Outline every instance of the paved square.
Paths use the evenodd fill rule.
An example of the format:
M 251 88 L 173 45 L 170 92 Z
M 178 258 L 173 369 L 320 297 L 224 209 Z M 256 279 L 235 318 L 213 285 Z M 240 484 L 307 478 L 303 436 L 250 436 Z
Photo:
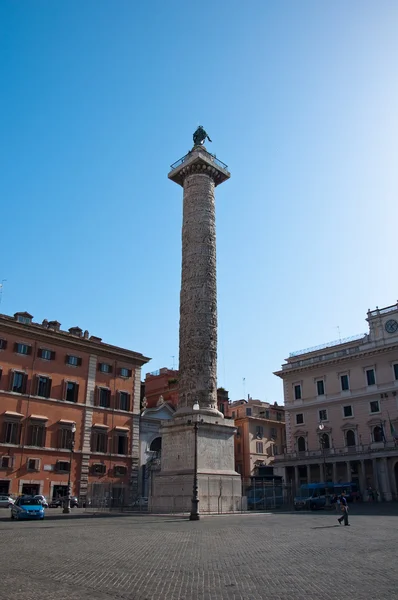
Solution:
M 15 522 L 0 520 L 2 555 L 0 565 L 0 598 L 10 600 L 108 600 L 114 599 L 145 600 L 213 600 L 217 599 L 256 600 L 301 600 L 320 599 L 385 600 L 397 597 L 398 516 L 386 514 L 381 516 L 350 513 L 351 527 L 338 526 L 336 513 L 310 513 L 206 517 L 194 523 L 175 517 L 156 517 L 148 516 L 46 520 L 42 522 Z

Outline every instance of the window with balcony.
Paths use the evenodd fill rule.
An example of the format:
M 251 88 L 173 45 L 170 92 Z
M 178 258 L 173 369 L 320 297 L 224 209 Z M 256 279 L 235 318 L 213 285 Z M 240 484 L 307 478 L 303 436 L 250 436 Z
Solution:
M 92 434 L 91 443 L 91 452 L 97 452 L 106 453 L 108 449 L 108 433 L 104 431 L 97 430 L 93 430 Z
M 306 450 L 306 442 L 304 437 L 303 436 L 299 436 L 297 440 L 297 448 L 298 452 L 305 452 Z
M 317 390 L 317 394 L 318 396 L 322 396 L 325 395 L 325 391 L 324 380 L 322 379 L 316 381 Z
M 373 368 L 366 370 L 366 375 L 367 385 L 370 386 L 375 385 L 376 382 L 375 377 L 375 372 Z
M 346 446 L 351 447 L 356 446 L 355 432 L 352 430 L 347 430 L 346 433 Z
M 347 406 L 343 406 L 343 412 L 344 418 L 351 417 L 353 416 L 353 410 L 351 405 L 345 405 Z
M 341 391 L 348 391 L 349 389 L 349 378 L 348 374 L 344 374 L 340 376 Z
M 51 379 L 48 377 L 42 376 L 38 376 L 37 379 L 37 387 L 36 394 L 37 396 L 46 398 L 50 397 L 51 387 Z
M 264 436 L 264 430 L 263 426 L 256 426 L 256 438 L 258 439 L 262 439 Z
M 370 413 L 379 413 L 380 411 L 380 407 L 379 402 L 378 400 L 374 400 L 369 403 L 370 405 Z
M 69 402 L 72 402 L 76 403 L 78 400 L 78 394 L 79 386 L 76 382 L 66 381 L 65 386 L 65 400 Z
M 302 397 L 301 384 L 297 384 L 295 385 L 294 386 L 294 394 L 295 400 L 300 400 Z
M 297 413 L 296 416 L 296 425 L 304 424 L 304 414 L 302 413 Z
M 39 448 L 45 447 L 46 428 L 44 423 L 37 423 L 33 422 L 29 424 L 28 430 L 28 434 L 27 445 L 30 446 L 41 447 Z
M 120 410 L 129 411 L 130 409 L 130 395 L 126 392 L 120 391 L 119 394 L 119 408 Z
M 320 422 L 325 421 L 329 420 L 328 419 L 327 409 L 322 409 L 318 411 L 319 420 Z
M 14 371 L 12 375 L 11 390 L 13 392 L 19 393 L 23 394 L 26 393 L 27 378 L 26 374 L 22 372 Z
M 13 421 L 5 421 L 3 424 L 2 439 L 3 443 L 13 444 L 18 445 L 20 442 L 21 430 L 21 426 L 19 422 Z
M 270 431 L 270 435 L 273 440 L 275 440 L 277 437 L 277 431 L 276 427 L 271 427 Z
M 98 403 L 100 407 L 109 408 L 110 406 L 111 393 L 110 389 L 102 387 L 98 388 Z
M 264 447 L 263 442 L 256 442 L 256 453 L 259 454 L 263 454 L 264 452 Z

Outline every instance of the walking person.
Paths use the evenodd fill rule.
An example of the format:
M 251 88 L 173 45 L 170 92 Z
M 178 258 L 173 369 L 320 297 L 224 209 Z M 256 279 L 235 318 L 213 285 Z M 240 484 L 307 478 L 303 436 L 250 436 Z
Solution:
M 341 517 L 337 519 L 340 525 L 344 519 L 344 525 L 346 526 L 350 526 L 349 522 L 348 521 L 348 505 L 345 491 L 343 491 L 340 498 L 340 503 L 341 509 L 343 513 Z

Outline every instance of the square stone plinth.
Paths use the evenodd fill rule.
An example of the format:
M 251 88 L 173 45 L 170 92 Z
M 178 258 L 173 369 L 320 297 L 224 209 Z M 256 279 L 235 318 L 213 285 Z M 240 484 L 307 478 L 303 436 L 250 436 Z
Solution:
M 199 512 L 227 512 L 241 510 L 241 477 L 234 469 L 234 436 L 236 429 L 233 422 L 221 418 L 204 415 L 199 417 L 197 436 L 197 443 Z M 187 512 L 191 510 L 191 501 L 193 493 L 195 441 L 194 424 L 189 417 L 181 417 L 166 423 L 161 427 L 162 444 L 161 472 L 153 472 L 151 484 L 151 492 L 149 500 L 150 510 L 157 512 Z

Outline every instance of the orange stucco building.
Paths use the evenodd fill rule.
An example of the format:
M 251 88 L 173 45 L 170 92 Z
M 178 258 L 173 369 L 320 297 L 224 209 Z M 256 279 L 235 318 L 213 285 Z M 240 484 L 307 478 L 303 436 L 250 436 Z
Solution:
M 51 498 L 66 495 L 69 475 L 72 494 L 80 497 L 81 501 L 106 485 L 110 497 L 134 496 L 137 489 L 139 454 L 139 425 L 141 368 L 149 359 L 138 353 L 109 345 L 77 327 L 62 332 L 59 322 L 45 320 L 40 324 L 34 323 L 31 314 L 24 312 L 11 316 L 0 315 L 0 494 L 41 493 Z

